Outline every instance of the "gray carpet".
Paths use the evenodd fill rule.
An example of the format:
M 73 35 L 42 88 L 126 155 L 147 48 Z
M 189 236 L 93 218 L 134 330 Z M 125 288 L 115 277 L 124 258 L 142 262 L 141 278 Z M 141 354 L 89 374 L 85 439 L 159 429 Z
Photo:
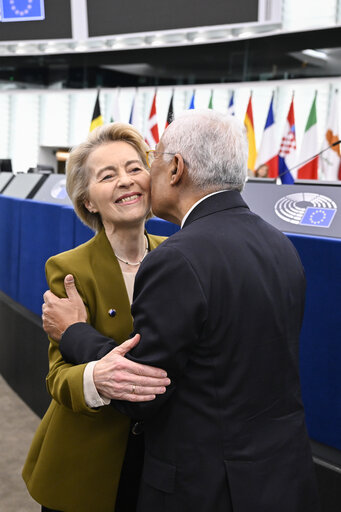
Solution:
M 0 512 L 38 512 L 41 508 L 30 496 L 27 491 L 21 476 L 22 467 L 33 436 L 40 420 L 7 384 L 1 375 L 0 378 L 0 463 Z

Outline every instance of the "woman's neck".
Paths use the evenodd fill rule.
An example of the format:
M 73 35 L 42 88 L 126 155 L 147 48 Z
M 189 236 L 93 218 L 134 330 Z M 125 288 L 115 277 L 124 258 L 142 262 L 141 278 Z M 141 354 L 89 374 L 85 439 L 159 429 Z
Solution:
M 130 228 L 124 227 L 124 228 L 109 226 L 104 226 L 107 237 L 116 256 L 121 264 L 123 260 L 130 263 L 139 263 L 144 257 L 146 252 L 147 246 L 146 247 L 147 242 L 144 233 L 144 223 Z M 125 262 L 124 267 L 128 271 L 133 271 L 127 267 L 131 266 Z M 137 264 L 135 269 L 138 268 Z

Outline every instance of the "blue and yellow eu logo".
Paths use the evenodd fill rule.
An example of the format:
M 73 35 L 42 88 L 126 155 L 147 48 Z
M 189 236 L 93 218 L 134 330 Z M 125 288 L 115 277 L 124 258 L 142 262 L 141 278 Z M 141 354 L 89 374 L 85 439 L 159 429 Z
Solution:
M 3 22 L 18 21 L 22 21 L 41 20 L 45 18 L 44 5 L 44 0 L 0 0 L 1 20 Z
M 325 208 L 307 207 L 303 217 L 300 222 L 301 225 L 329 228 L 336 212 L 336 209 L 330 208 Z

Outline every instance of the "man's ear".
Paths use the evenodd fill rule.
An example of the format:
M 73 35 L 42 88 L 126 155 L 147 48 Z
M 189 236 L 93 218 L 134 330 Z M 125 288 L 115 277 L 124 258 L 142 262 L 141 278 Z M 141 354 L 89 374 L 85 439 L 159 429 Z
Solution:
M 90 213 L 97 213 L 98 211 L 96 207 L 94 206 L 92 202 L 86 199 L 83 204 Z
M 170 183 L 171 185 L 175 185 L 179 183 L 183 177 L 185 166 L 184 161 L 181 155 L 182 154 L 177 154 L 174 156 L 173 163 L 174 161 L 174 166 L 171 171 L 171 178 Z

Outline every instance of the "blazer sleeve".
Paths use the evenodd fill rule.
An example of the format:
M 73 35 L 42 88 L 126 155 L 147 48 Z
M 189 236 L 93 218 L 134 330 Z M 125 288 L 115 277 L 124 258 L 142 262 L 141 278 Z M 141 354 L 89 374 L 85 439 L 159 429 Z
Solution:
M 151 402 L 136 403 L 116 401 L 112 404 L 119 410 L 125 414 L 135 418 L 145 418 L 155 413 L 172 395 L 179 379 L 186 370 L 186 366 L 193 348 L 200 338 L 206 322 L 208 311 L 206 298 L 199 277 L 188 259 L 177 248 L 161 246 L 158 250 L 153 252 L 143 263 L 137 275 L 135 283 L 134 301 L 132 307 L 132 313 L 134 320 L 134 333 L 141 333 L 141 341 L 128 355 L 129 359 L 139 363 L 146 364 L 165 369 L 171 380 L 171 385 L 167 387 L 166 393 L 158 396 Z
M 49 337 L 50 344 L 48 352 L 49 362 L 49 371 L 46 379 L 47 389 L 52 398 L 62 405 L 76 412 L 82 412 L 88 414 L 98 414 L 97 410 L 88 407 L 85 402 L 83 390 L 83 376 L 85 364 L 75 366 L 71 364 L 66 363 L 61 354 L 58 342 Z M 66 268 L 66 266 L 57 256 L 49 259 L 46 264 L 46 276 L 49 287 L 53 293 L 60 297 L 65 297 L 64 278 L 68 273 L 72 273 L 75 277 L 76 284 L 84 302 L 86 303 L 86 299 L 74 269 Z

